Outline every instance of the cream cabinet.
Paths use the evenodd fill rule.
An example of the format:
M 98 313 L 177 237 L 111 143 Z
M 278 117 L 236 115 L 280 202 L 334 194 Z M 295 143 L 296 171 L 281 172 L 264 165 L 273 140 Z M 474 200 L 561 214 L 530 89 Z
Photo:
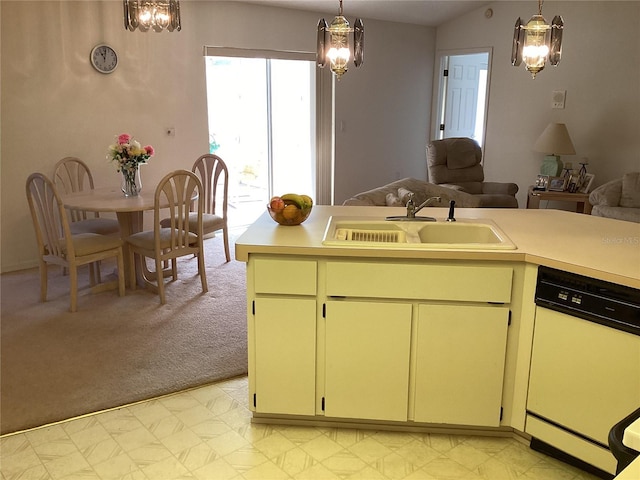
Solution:
M 328 296 L 345 300 L 327 301 L 326 328 L 326 415 L 354 417 L 357 412 L 365 413 L 360 418 L 457 425 L 500 426 L 509 315 L 514 270 L 508 266 L 434 262 L 430 263 L 407 262 L 331 261 L 327 263 L 326 290 Z
M 256 411 L 261 412 L 311 415 L 315 414 L 315 373 L 316 303 L 314 299 L 304 299 L 256 298 L 255 303 L 255 379 L 254 406 Z
M 414 420 L 420 422 L 485 426 L 499 426 L 500 420 L 509 311 L 507 306 L 447 305 L 436 305 L 420 304 L 418 310 L 415 347 L 416 351 L 415 408 Z
M 400 303 L 328 301 L 326 305 L 325 390 L 325 415 L 331 417 L 407 421 L 412 308 L 410 304 Z
M 283 259 L 262 258 L 250 263 L 253 295 L 250 307 L 249 343 L 250 357 L 250 403 L 256 412 L 303 415 L 315 415 L 316 341 L 316 277 L 317 265 L 315 261 L 291 261 Z
M 420 262 L 408 260 L 373 260 L 258 255 L 250 257 L 248 267 L 249 335 L 249 384 L 252 409 L 258 414 L 270 414 L 323 417 L 332 421 L 381 421 L 483 426 L 499 426 L 502 400 L 510 300 L 512 294 L 513 268 L 489 262 Z

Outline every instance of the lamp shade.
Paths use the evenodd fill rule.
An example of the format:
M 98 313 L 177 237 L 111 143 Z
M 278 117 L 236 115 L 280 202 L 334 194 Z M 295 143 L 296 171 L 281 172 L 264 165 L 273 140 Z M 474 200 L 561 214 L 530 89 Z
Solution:
M 575 155 L 576 153 L 574 146 L 568 132 L 566 125 L 562 123 L 550 123 L 545 129 L 537 140 L 534 145 L 534 151 L 547 154 L 560 155 Z

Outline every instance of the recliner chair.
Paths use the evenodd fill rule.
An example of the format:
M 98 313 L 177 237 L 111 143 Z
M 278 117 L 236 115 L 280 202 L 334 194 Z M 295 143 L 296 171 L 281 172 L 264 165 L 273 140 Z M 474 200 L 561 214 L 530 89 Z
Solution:
M 436 184 L 454 189 L 477 196 L 480 201 L 480 207 L 508 208 L 518 208 L 518 203 L 515 196 L 519 189 L 518 185 L 513 183 L 485 182 L 483 168 L 481 164 L 482 156 L 482 150 L 476 141 L 470 138 L 459 137 L 431 141 L 427 147 L 427 154 L 429 181 Z

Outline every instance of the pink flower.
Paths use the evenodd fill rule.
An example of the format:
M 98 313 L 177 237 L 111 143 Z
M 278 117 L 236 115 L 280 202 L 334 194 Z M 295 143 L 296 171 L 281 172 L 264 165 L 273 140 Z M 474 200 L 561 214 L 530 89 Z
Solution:
M 148 145 L 144 147 L 144 149 L 149 156 L 153 156 L 155 152 L 153 147 L 150 145 Z
M 129 134 L 123 133 L 118 136 L 118 143 L 121 145 L 127 144 L 131 140 L 131 136 Z

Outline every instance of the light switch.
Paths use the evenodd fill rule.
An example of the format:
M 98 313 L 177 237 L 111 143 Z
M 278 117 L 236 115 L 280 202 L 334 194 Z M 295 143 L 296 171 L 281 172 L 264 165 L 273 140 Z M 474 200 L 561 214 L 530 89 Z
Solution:
M 553 91 L 552 98 L 552 108 L 555 109 L 565 109 L 566 90 L 559 90 L 557 91 Z

